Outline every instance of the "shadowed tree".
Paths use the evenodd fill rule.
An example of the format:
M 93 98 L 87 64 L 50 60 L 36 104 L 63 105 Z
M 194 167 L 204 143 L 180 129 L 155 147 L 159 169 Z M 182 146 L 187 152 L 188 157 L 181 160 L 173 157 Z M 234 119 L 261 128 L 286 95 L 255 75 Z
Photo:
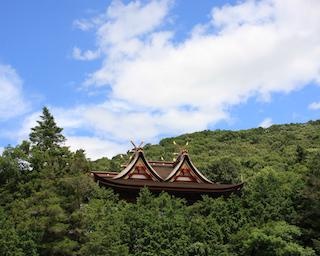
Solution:
M 301 193 L 301 203 L 299 206 L 299 218 L 300 218 L 299 222 L 303 229 L 304 233 L 304 238 L 307 244 L 311 246 L 315 249 L 317 253 L 320 253 L 320 198 L 320 155 L 318 152 L 311 160 L 309 164 L 309 171 L 306 176 L 305 179 L 306 184 L 304 188 Z

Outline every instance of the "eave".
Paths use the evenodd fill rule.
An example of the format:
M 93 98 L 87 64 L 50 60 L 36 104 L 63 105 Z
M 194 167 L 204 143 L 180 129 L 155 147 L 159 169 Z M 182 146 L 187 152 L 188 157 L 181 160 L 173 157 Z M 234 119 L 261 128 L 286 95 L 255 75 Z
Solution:
M 152 181 L 120 179 L 115 179 L 103 177 L 97 173 L 93 173 L 95 181 L 98 181 L 102 186 L 114 188 L 132 190 L 139 190 L 144 187 L 148 187 L 148 190 L 162 192 L 160 191 L 173 192 L 179 192 L 215 194 L 221 195 L 222 194 L 226 194 L 240 190 L 243 187 L 244 183 L 236 184 L 224 184 L 210 183 L 212 184 L 204 183 L 182 182 L 156 182 Z

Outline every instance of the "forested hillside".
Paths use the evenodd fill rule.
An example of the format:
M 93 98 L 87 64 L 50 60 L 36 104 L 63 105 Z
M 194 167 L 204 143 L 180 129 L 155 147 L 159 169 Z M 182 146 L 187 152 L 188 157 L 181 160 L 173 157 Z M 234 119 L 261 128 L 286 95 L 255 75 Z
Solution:
M 208 177 L 214 181 L 223 183 L 245 181 L 245 186 L 240 195 L 215 199 L 206 197 L 192 205 L 188 205 L 183 199 L 174 198 L 165 193 L 155 196 L 146 189 L 142 190 L 136 203 L 128 203 L 121 200 L 110 190 L 99 188 L 92 180 L 88 174 L 90 170 L 120 171 L 120 165 L 129 161 L 130 153 L 116 156 L 112 159 L 104 158 L 94 161 L 87 160 L 83 149 L 72 153 L 64 144 L 65 138 L 48 109 L 44 108 L 37 125 L 30 132 L 29 140 L 23 142 L 15 147 L 7 147 L 0 158 L 0 255 L 123 255 L 148 256 L 191 255 L 320 255 L 320 121 L 312 121 L 302 124 L 274 125 L 266 129 L 261 128 L 239 131 L 204 131 L 161 140 L 159 145 L 146 145 L 144 149 L 148 159 L 157 160 L 163 159 L 172 160 L 181 147 L 186 147 L 196 166 Z

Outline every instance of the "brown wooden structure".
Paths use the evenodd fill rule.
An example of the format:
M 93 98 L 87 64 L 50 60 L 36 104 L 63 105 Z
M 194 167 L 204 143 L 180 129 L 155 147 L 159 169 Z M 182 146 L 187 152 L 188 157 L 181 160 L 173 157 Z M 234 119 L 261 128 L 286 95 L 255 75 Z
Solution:
M 134 201 L 141 188 L 146 187 L 152 192 L 159 193 L 165 191 L 176 196 L 186 198 L 189 202 L 195 201 L 201 198 L 201 195 L 207 195 L 215 197 L 219 196 L 228 195 L 234 192 L 240 191 L 243 186 L 243 183 L 235 184 L 223 184 L 215 183 L 207 179 L 193 164 L 186 150 L 182 150 L 176 161 L 171 162 L 165 161 L 147 161 L 144 155 L 142 148 L 135 148 L 133 157 L 129 164 L 120 172 L 90 172 L 94 179 L 101 186 L 114 189 L 115 192 L 119 193 L 120 197 L 130 201 Z

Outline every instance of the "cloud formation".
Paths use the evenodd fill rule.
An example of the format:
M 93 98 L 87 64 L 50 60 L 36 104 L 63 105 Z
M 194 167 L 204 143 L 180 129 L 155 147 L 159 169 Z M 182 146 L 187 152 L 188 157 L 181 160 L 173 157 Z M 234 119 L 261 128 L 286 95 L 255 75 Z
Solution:
M 315 110 L 319 110 L 320 108 L 320 102 L 315 102 L 311 103 L 308 107 L 310 108 L 308 109 Z
M 301 88 L 310 82 L 320 82 L 320 2 L 316 0 L 305 1 L 301 0 L 277 0 L 247 1 L 208 10 L 211 15 L 207 23 L 195 25 L 190 31 L 190 36 L 179 42 L 175 40 L 175 31 L 166 29 L 166 25 L 170 19 L 170 9 L 173 5 L 173 1 L 155 0 L 144 4 L 138 0 L 124 4 L 118 1 L 113 2 L 104 13 L 78 24 L 82 30 L 91 29 L 95 30 L 97 49 L 84 52 L 99 52 L 102 59 L 101 67 L 89 75 L 84 83 L 88 90 L 92 87 L 108 87 L 111 91 L 104 102 L 98 105 L 80 106 L 75 109 L 82 126 L 92 130 L 95 136 L 121 143 L 129 138 L 144 139 L 152 142 L 164 135 L 171 135 L 205 129 L 218 122 L 229 118 L 228 108 L 243 102 L 252 97 L 268 100 L 274 92 L 290 92 Z M 87 57 L 79 50 L 78 59 L 84 58 L 90 59 L 89 53 Z M 265 119 L 262 125 L 271 125 L 271 119 Z
M 258 127 L 267 128 L 271 126 L 272 125 L 273 125 L 272 119 L 270 118 L 265 118 L 258 126 Z
M 28 107 L 28 103 L 26 101 L 23 96 L 22 87 L 22 81 L 15 69 L 8 65 L 0 64 L 0 121 L 6 120 L 13 117 L 20 115 L 23 113 L 25 113 Z
M 120 152 L 124 152 L 128 150 L 128 146 L 129 145 L 125 144 L 114 143 L 109 140 L 105 140 L 101 138 L 97 137 L 87 136 L 68 136 L 68 140 L 66 144 L 69 146 L 71 150 L 75 151 L 81 148 L 85 145 L 86 156 L 94 160 L 97 159 L 108 156 L 113 156 L 119 153 Z
M 81 60 L 88 61 L 96 59 L 100 57 L 100 53 L 97 49 L 97 51 L 93 51 L 89 50 L 82 52 L 80 48 L 76 47 L 73 48 L 72 57 L 77 60 Z

